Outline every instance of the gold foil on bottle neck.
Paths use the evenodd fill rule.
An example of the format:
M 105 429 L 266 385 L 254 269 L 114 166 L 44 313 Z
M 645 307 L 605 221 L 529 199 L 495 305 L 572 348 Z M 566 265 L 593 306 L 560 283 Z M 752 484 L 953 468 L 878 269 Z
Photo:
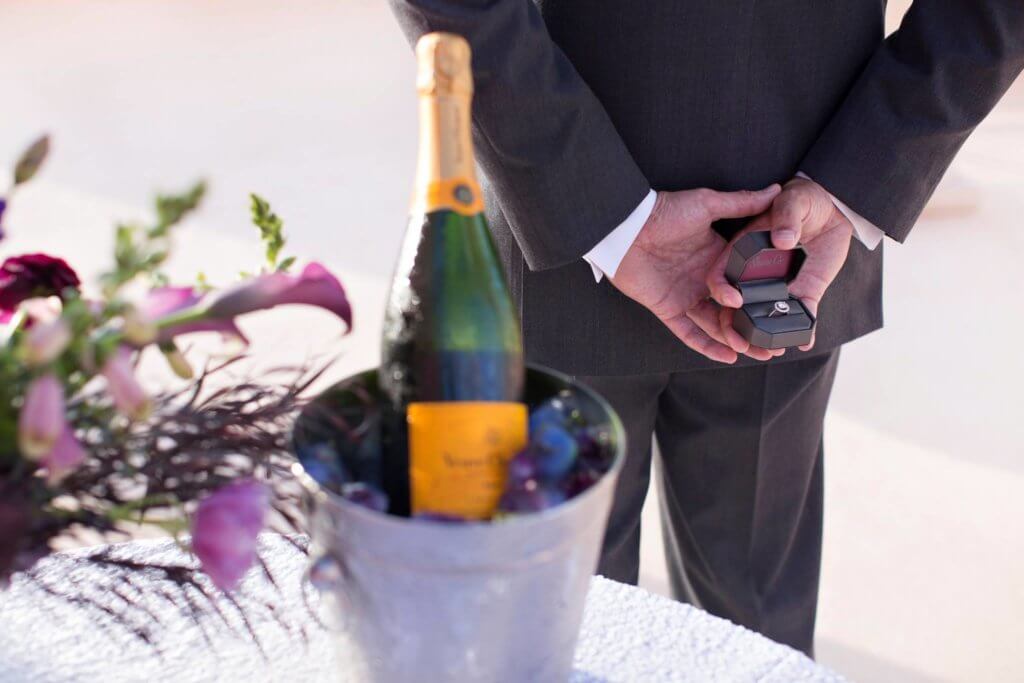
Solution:
M 482 194 L 477 183 L 471 133 L 471 104 L 473 89 L 470 46 L 464 38 L 450 33 L 430 33 L 421 38 L 416 47 L 419 68 L 417 82 L 420 116 L 420 137 L 416 179 L 413 196 L 412 214 L 417 215 L 445 209 L 469 216 L 483 212 Z
M 473 80 L 471 66 L 471 49 L 468 42 L 457 34 L 436 32 L 425 35 L 417 42 L 416 51 L 418 66 L 417 89 L 422 94 L 438 96 L 453 95 L 471 96 L 473 89 Z

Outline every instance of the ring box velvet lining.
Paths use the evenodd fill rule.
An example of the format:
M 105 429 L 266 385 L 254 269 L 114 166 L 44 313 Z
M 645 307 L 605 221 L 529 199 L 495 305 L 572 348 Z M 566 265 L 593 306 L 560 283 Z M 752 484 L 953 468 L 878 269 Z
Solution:
M 773 247 L 769 230 L 747 233 L 734 244 L 726 268 L 726 277 L 743 295 L 743 305 L 735 314 L 733 323 L 736 330 L 753 345 L 769 349 L 790 348 L 811 342 L 816 321 L 802 301 L 789 294 L 788 284 L 795 278 L 807 256 L 800 244 L 792 250 L 780 250 Z M 768 317 L 777 301 L 789 302 L 790 313 Z

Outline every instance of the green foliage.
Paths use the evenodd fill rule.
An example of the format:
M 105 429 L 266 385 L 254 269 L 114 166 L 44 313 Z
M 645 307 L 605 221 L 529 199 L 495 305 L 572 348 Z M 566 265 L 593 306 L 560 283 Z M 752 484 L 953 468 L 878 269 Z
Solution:
M 198 207 L 205 195 L 207 187 L 204 181 L 199 181 L 184 193 L 176 195 L 157 195 L 155 202 L 157 221 L 156 225 L 149 229 L 148 236 L 155 239 L 166 236 L 169 230 L 183 220 L 187 215 Z
M 14 185 L 20 185 L 32 179 L 37 173 L 48 156 L 50 145 L 49 136 L 44 135 L 31 144 L 23 153 L 15 165 L 14 174 Z
M 2 472 L 17 459 L 17 403 L 22 395 L 27 381 L 27 373 L 23 364 L 18 361 L 13 353 L 7 352 L 5 348 L 0 348 L 0 472 Z
M 270 271 L 286 272 L 294 263 L 296 257 L 289 257 L 279 262 L 280 253 L 286 243 L 283 231 L 283 220 L 273 212 L 268 202 L 257 194 L 251 193 L 251 216 L 253 224 L 260 230 L 260 235 L 265 247 L 266 262 Z
M 168 279 L 161 269 L 170 254 L 172 232 L 188 214 L 197 209 L 206 192 L 206 184 L 201 180 L 181 194 L 158 195 L 155 200 L 156 223 L 148 227 L 136 224 L 121 224 L 116 227 L 114 256 L 115 260 L 114 269 L 100 276 L 106 298 L 112 298 L 123 286 L 139 277 L 146 277 L 150 286 L 159 286 L 167 283 Z
M 194 286 L 197 293 L 204 294 L 213 290 L 214 289 L 213 285 L 209 282 L 207 275 L 201 270 L 196 277 L 196 282 Z

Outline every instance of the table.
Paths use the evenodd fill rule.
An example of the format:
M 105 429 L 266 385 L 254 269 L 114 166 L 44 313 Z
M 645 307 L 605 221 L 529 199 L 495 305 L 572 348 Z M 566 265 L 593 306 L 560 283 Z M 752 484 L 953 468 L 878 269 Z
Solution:
M 220 621 L 213 610 L 204 609 L 195 622 L 182 609 L 197 597 L 168 591 L 168 583 L 150 576 L 135 576 L 136 587 L 127 586 L 120 571 L 83 561 L 87 550 L 57 554 L 40 562 L 33 581 L 19 576 L 0 598 L 0 681 L 7 683 L 50 683 L 78 681 L 245 681 L 343 681 L 343 657 L 335 657 L 328 629 L 319 621 L 318 600 L 304 580 L 305 556 L 283 538 L 267 534 L 261 539 L 262 553 L 276 588 L 259 569 L 251 571 L 236 595 L 237 606 L 222 597 L 216 604 L 225 621 Z M 710 681 L 843 681 L 842 677 L 822 667 L 796 651 L 688 605 L 682 604 L 596 576 L 591 584 L 571 683 Z M 99 608 L 73 604 L 47 591 L 69 587 L 127 615 L 133 624 L 150 625 L 150 645 L 116 624 Z M 119 557 L 162 562 L 183 561 L 182 553 L 173 542 L 160 540 L 125 543 L 114 547 Z M 161 623 L 154 626 L 149 611 L 159 615 Z

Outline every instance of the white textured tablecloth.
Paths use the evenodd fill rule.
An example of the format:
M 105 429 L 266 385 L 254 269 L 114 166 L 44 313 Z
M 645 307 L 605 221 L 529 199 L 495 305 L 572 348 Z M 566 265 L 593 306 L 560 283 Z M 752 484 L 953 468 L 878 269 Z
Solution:
M 117 571 L 82 562 L 80 553 L 60 554 L 42 561 L 34 581 L 19 577 L 0 598 L 0 679 L 3 683 L 159 681 L 245 681 L 345 681 L 343 657 L 333 653 L 332 639 L 315 614 L 318 602 L 303 580 L 305 556 L 278 537 L 263 539 L 266 564 L 279 589 L 274 589 L 261 572 L 252 571 L 237 594 L 237 607 L 222 597 L 216 605 L 230 627 L 207 609 L 197 622 L 186 616 L 182 608 L 199 593 L 169 591 L 166 581 L 137 576 L 135 589 L 124 583 Z M 692 607 L 602 578 L 593 578 L 576 655 L 572 683 L 700 681 L 842 681 L 842 677 L 819 666 L 800 653 Z M 101 609 L 73 604 L 49 594 L 47 587 L 98 598 L 101 603 L 128 615 L 134 624 L 148 627 L 149 644 L 113 622 Z M 118 556 L 140 560 L 181 561 L 181 553 L 172 542 L 133 542 L 117 547 Z M 256 646 L 246 623 L 259 638 Z M 159 614 L 160 624 L 146 613 Z

